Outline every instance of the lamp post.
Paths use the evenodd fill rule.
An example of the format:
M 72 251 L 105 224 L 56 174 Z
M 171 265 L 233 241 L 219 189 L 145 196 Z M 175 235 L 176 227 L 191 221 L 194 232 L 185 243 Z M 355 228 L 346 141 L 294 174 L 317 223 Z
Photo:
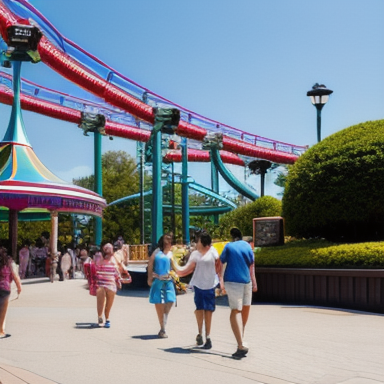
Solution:
M 321 140 L 321 111 L 323 107 L 327 102 L 329 99 L 329 95 L 333 93 L 333 91 L 329 89 L 327 89 L 325 85 L 319 85 L 317 82 L 312 88 L 312 90 L 307 92 L 307 96 L 309 96 L 312 103 L 316 108 L 317 110 L 317 139 L 319 143 Z

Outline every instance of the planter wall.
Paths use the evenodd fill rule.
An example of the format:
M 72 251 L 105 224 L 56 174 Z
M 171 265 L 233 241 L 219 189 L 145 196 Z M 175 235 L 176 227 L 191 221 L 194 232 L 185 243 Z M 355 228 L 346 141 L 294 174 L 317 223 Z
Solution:
M 341 269 L 316 269 L 282 268 L 256 268 L 256 277 L 259 290 L 253 295 L 254 302 L 267 302 L 306 305 L 312 305 L 353 309 L 380 313 L 384 313 L 384 269 L 371 270 Z

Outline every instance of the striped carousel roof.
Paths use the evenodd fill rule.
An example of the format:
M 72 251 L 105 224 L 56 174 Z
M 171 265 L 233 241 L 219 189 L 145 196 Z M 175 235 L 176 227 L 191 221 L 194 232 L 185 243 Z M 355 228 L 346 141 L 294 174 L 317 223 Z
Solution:
M 23 122 L 19 100 L 19 90 L 14 83 L 14 101 L 9 125 L 3 140 L 0 144 L 0 206 L 21 211 L 27 208 L 43 208 L 51 210 L 95 215 L 102 216 L 102 210 L 106 207 L 106 202 L 101 196 L 94 192 L 78 186 L 63 181 L 46 168 L 36 155 L 27 137 Z

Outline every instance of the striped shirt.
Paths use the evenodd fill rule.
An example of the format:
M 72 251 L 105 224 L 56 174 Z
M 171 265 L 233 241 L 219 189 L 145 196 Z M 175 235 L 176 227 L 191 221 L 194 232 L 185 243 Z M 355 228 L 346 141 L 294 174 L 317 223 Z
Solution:
M 120 274 L 116 267 L 113 263 L 103 263 L 96 265 L 96 283 L 97 287 L 101 287 L 106 288 L 114 292 L 118 291 L 117 290 L 117 283 L 120 279 Z

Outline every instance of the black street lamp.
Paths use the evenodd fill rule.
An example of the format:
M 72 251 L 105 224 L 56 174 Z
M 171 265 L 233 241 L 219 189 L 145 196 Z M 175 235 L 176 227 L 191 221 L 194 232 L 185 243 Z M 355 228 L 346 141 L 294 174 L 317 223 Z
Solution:
M 312 90 L 307 92 L 307 96 L 309 96 L 313 105 L 316 107 L 317 111 L 317 138 L 319 143 L 321 140 L 321 111 L 323 107 L 327 102 L 329 99 L 329 95 L 333 93 L 333 91 L 329 89 L 327 89 L 325 85 L 319 85 L 317 82 L 312 88 Z

